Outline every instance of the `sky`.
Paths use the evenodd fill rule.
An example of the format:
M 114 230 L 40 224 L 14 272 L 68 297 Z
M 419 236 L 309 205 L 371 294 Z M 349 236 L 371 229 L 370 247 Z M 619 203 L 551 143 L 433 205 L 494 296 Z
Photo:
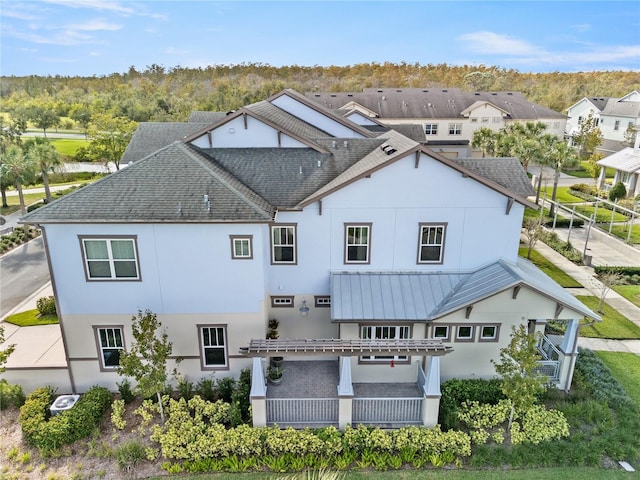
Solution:
M 22 75 L 100 76 L 127 72 L 131 66 L 141 71 L 154 64 L 168 68 L 257 63 L 275 66 L 341 66 L 376 62 L 494 66 L 526 72 L 568 72 L 610 70 L 640 71 L 640 1 L 557 1 L 551 0 L 453 1 L 278 1 L 64 0 L 0 0 L 0 75 Z

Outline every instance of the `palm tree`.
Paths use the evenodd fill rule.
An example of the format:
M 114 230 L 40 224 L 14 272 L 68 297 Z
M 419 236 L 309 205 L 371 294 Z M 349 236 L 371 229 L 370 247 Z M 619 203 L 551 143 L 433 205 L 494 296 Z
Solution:
M 480 129 L 476 130 L 473 134 L 472 140 L 471 144 L 473 148 L 479 148 L 482 152 L 482 156 L 484 159 L 487 154 L 494 155 L 497 138 L 496 132 L 489 128 L 485 127 L 481 127 Z
M 3 178 L 11 178 L 18 193 L 21 211 L 24 216 L 27 212 L 22 187 L 23 185 L 28 184 L 35 180 L 37 166 L 29 159 L 25 158 L 22 149 L 16 145 L 9 145 L 5 151 L 1 166 L 3 171 L 1 173 Z
M 51 194 L 49 185 L 48 174 L 61 164 L 60 156 L 55 147 L 45 139 L 36 138 L 31 142 L 26 145 L 26 152 L 25 156 L 32 164 L 37 165 L 37 169 L 42 177 L 45 191 L 46 201 L 48 204 L 51 200 Z

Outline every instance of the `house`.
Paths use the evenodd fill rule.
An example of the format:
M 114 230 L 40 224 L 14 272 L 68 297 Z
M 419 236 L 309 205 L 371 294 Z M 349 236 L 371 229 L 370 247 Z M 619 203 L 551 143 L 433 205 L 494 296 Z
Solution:
M 602 167 L 598 181 L 598 185 L 601 189 L 609 186 L 605 184 L 606 172 L 606 168 L 613 168 L 615 173 L 612 186 L 620 182 L 624 184 L 628 197 L 635 197 L 640 195 L 640 136 L 636 135 L 634 146 L 633 148 L 627 147 L 604 158 L 596 163 Z
M 526 324 L 530 332 L 543 334 L 547 320 L 562 320 L 567 326 L 565 335 L 540 337 L 541 369 L 559 388 L 569 389 L 575 360 L 578 321 L 600 318 L 517 253 L 524 210 L 534 192 L 518 159 L 450 159 L 393 130 L 377 134 L 323 107 L 290 89 L 216 119 L 134 162 L 130 166 L 26 215 L 21 221 L 42 227 L 73 391 L 82 392 L 97 383 L 115 389 L 119 351 L 131 343 L 131 316 L 139 310 L 153 310 L 165 327 L 181 372 L 194 381 L 210 374 L 237 376 L 243 368 L 252 368 L 252 408 L 254 424 L 312 425 L 368 423 L 384 425 L 415 423 L 433 426 L 437 421 L 441 382 L 451 378 L 489 378 L 496 375 L 491 361 L 509 341 L 512 327 Z M 265 367 L 269 357 L 284 357 L 286 377 L 280 386 L 265 386 Z M 158 146 L 154 128 L 183 135 L 166 126 L 145 126 L 137 141 Z M 278 339 L 265 339 L 270 318 L 279 320 Z M 145 145 L 132 145 L 132 150 L 145 151 Z
M 545 107 L 530 102 L 519 92 L 466 92 L 456 88 L 367 88 L 360 92 L 309 92 L 304 94 L 310 99 L 373 131 L 379 131 L 383 128 L 393 128 L 449 158 L 466 157 L 473 155 L 470 145 L 474 132 L 483 127 L 497 131 L 514 122 L 538 121 L 547 125 L 547 132 L 563 138 L 566 124 L 566 116 Z
M 595 121 L 595 125 L 600 128 L 603 138 L 602 144 L 597 150 L 605 155 L 609 155 L 629 146 L 629 139 L 625 137 L 629 128 L 640 126 L 640 92 L 634 91 L 620 98 L 602 97 L 585 97 L 568 108 L 567 135 L 571 137 L 580 131 L 580 124 L 592 114 Z

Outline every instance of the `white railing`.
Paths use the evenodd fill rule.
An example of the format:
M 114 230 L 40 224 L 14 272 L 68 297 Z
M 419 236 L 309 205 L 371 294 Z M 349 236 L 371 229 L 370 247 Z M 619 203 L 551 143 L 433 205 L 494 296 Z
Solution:
M 560 374 L 560 361 L 548 360 L 543 361 L 538 361 L 538 365 L 534 370 L 535 373 L 549 378 L 549 381 L 559 381 L 560 379 L 559 372 Z
M 374 424 L 413 424 L 422 423 L 422 404 L 423 398 L 419 397 L 411 397 L 407 398 L 353 398 L 353 423 Z
M 417 382 L 418 389 L 420 392 L 424 392 L 424 388 L 426 383 L 426 376 L 420 362 L 416 362 L 418 367 Z
M 277 424 L 281 426 L 294 425 L 324 425 L 337 424 L 339 416 L 339 404 L 337 398 L 305 398 L 283 399 L 266 399 L 266 405 L 267 425 Z
M 542 335 L 539 341 L 538 346 L 538 350 L 545 360 L 558 360 L 560 357 L 560 352 L 558 349 L 546 335 Z

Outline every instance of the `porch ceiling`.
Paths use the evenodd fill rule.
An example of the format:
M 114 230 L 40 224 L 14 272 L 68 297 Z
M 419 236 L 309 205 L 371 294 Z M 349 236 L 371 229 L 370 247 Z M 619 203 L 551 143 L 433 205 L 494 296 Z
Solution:
M 252 357 L 289 356 L 296 355 L 300 356 L 324 354 L 329 355 L 356 355 L 388 353 L 402 355 L 443 355 L 452 351 L 452 347 L 444 344 L 439 340 L 417 339 L 390 339 L 386 340 L 360 339 L 349 340 L 343 339 L 252 339 L 248 347 L 240 347 L 240 353 Z

